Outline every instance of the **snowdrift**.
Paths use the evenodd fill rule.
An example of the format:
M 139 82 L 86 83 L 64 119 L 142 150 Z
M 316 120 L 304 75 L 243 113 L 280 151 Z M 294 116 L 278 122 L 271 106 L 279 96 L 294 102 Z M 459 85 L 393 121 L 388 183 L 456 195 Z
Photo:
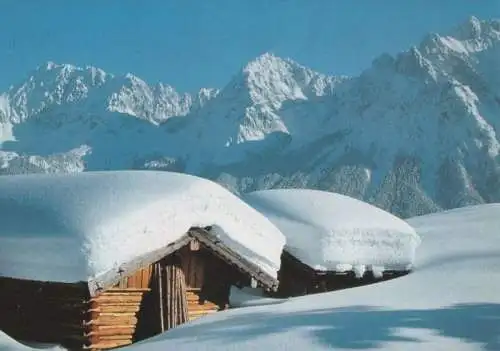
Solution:
M 213 226 L 212 231 L 228 246 L 275 278 L 280 265 L 280 256 L 286 239 L 279 230 L 265 217 L 219 185 L 201 178 L 176 173 L 144 171 L 125 171 L 121 172 L 92 172 L 75 174 L 0 176 L 0 276 L 59 282 L 90 281 L 137 257 L 163 247 L 177 240 L 192 227 Z
M 382 270 L 395 270 L 400 271 L 410 269 L 414 259 L 416 249 L 421 240 L 413 228 L 404 221 L 389 213 L 366 203 L 340 194 L 313 190 L 297 189 L 278 189 L 253 192 L 245 195 L 244 200 L 262 213 L 274 223 L 286 237 L 286 250 L 304 263 L 317 270 L 347 271 L 352 269 L 361 276 L 367 268 L 379 274 Z

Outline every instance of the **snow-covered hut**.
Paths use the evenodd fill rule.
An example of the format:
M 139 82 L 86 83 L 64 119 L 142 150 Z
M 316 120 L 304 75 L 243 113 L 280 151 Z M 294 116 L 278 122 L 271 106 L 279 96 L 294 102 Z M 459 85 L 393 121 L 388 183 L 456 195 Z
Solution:
M 201 178 L 176 173 L 160 172 L 125 171 L 121 172 L 92 172 L 76 174 L 0 176 L 0 329 L 18 340 L 61 344 L 72 349 L 105 349 L 126 345 L 211 312 L 226 308 L 231 286 L 258 286 L 270 291 L 278 288 L 277 274 L 285 239 L 281 232 L 265 217 L 219 185 Z
M 374 206 L 350 197 L 334 193 L 314 190 L 298 189 L 259 190 L 245 195 L 244 200 L 271 220 L 282 232 L 286 238 L 286 244 L 282 256 L 281 268 L 278 275 L 279 283 L 278 296 L 293 296 L 357 286 L 382 280 L 408 273 L 412 266 L 416 249 L 420 242 L 420 238 L 412 227 L 404 221 L 389 213 Z

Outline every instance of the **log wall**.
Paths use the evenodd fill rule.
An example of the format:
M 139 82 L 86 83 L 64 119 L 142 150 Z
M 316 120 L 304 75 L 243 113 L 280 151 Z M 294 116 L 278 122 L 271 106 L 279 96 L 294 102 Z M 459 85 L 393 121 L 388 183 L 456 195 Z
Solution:
M 188 321 L 192 321 L 204 316 L 214 313 L 222 309 L 221 307 L 214 303 L 210 301 L 204 300 L 200 295 L 201 289 L 191 288 L 186 291 L 186 295 L 188 306 Z
M 148 288 L 112 288 L 101 293 L 90 300 L 89 319 L 85 322 L 87 342 L 84 348 L 94 350 L 111 348 L 128 345 L 134 341 L 134 337 L 138 321 L 138 316 L 143 298 L 144 294 L 150 291 Z
M 87 308 L 87 302 L 89 298 L 88 289 L 86 283 L 72 284 L 39 282 L 6 278 L 0 278 L 0 329 L 17 340 L 44 343 L 59 344 L 71 350 L 81 349 L 86 342 L 85 333 L 83 322 L 86 318 Z
M 85 322 L 85 335 L 88 339 L 84 348 L 93 350 L 106 349 L 128 345 L 138 340 L 137 333 L 138 324 L 141 310 L 144 304 L 145 296 L 150 293 L 153 280 L 153 272 L 154 266 L 151 265 L 139 270 L 132 275 L 121 279 L 113 288 L 105 290 L 93 298 L 89 300 L 88 308 L 88 316 Z M 145 314 L 145 318 L 149 317 Z

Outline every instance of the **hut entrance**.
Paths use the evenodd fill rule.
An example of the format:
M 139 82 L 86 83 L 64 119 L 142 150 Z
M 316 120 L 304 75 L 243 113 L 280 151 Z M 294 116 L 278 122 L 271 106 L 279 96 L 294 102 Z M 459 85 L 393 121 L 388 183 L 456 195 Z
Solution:
M 140 312 L 135 340 L 142 340 L 192 320 L 228 308 L 230 288 L 232 284 L 236 284 L 242 280 L 242 275 L 238 270 L 216 255 L 212 251 L 193 240 L 189 244 L 172 254 L 153 264 L 152 269 L 153 273 L 149 288 L 150 292 L 144 296 Z
M 187 320 L 190 321 L 211 313 L 228 308 L 229 301 L 229 295 L 231 283 L 231 266 L 220 258 L 215 255 L 212 251 L 202 246 L 197 241 L 193 241 L 188 245 L 180 250 L 178 254 L 180 261 L 181 268 L 185 278 L 185 291 L 187 303 Z

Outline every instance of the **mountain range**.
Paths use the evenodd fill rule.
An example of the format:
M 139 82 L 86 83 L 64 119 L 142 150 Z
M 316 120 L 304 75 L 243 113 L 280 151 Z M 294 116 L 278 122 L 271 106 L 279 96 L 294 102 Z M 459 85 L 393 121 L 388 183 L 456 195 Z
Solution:
M 0 96 L 0 174 L 67 172 L 91 170 L 148 169 L 184 172 L 213 179 L 237 194 L 265 188 L 300 187 L 334 191 L 367 201 L 402 217 L 408 217 L 468 205 L 500 201 L 500 62 L 500 21 L 472 18 L 445 34 L 429 34 L 417 45 L 396 55 L 382 54 L 357 77 L 323 75 L 288 59 L 266 53 L 247 64 L 221 89 L 205 88 L 193 93 L 182 93 L 165 84 L 150 85 L 134 75 L 116 76 L 94 67 L 77 67 L 67 64 L 46 63 L 28 74 L 24 80 Z

